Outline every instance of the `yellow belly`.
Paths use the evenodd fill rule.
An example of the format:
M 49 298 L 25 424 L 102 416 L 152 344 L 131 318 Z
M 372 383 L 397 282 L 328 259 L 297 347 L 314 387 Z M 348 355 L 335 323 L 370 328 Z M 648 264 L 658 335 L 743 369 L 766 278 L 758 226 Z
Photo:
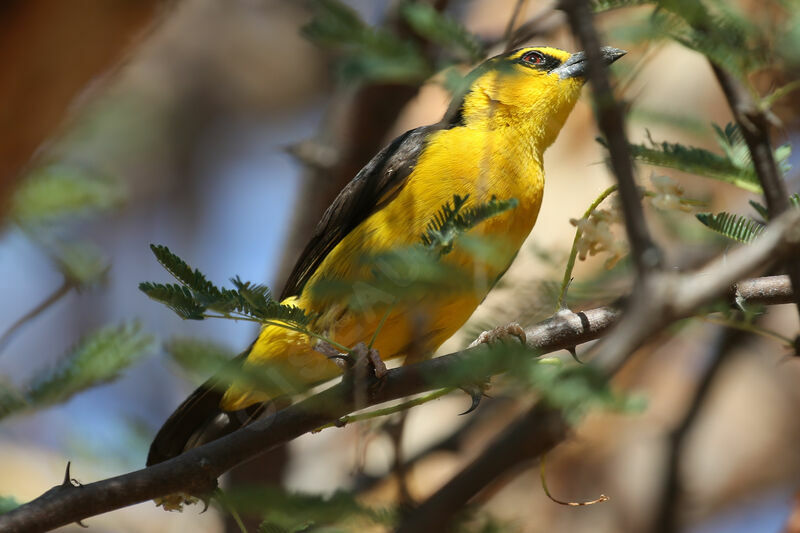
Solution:
M 415 357 L 428 355 L 461 327 L 512 261 L 534 223 L 539 209 L 544 184 L 540 158 L 528 144 L 494 132 L 477 131 L 462 127 L 435 133 L 405 185 L 387 205 L 366 219 L 333 249 L 310 278 L 301 295 L 289 301 L 318 317 L 310 329 L 350 348 L 359 342 L 370 342 L 382 321 L 374 345 L 384 359 L 410 355 Z M 492 245 L 492 257 L 484 262 L 457 246 L 441 259 L 466 274 L 466 282 L 455 290 L 425 294 L 393 304 L 354 310 L 339 299 L 314 290 L 315 284 L 324 279 L 359 280 L 353 287 L 354 292 L 368 287 L 371 271 L 361 261 L 365 255 L 417 244 L 433 215 L 456 194 L 469 197 L 469 203 L 484 203 L 495 197 L 502 200 L 516 197 L 519 207 L 485 221 L 469 232 L 470 236 L 486 237 Z M 313 349 L 314 342 L 307 335 L 268 325 L 262 331 L 248 356 L 246 364 L 269 365 L 292 381 L 313 384 L 335 377 L 340 372 L 337 366 Z M 287 392 L 287 388 L 255 392 L 233 387 L 226 392 L 222 407 L 228 410 L 239 409 Z

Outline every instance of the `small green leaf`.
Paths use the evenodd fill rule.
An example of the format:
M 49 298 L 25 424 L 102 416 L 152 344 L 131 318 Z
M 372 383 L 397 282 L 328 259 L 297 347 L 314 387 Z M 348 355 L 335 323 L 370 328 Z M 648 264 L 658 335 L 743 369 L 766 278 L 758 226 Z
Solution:
M 91 175 L 80 169 L 61 164 L 47 166 L 35 170 L 23 181 L 13 196 L 10 215 L 20 223 L 26 225 L 36 225 L 57 223 L 63 217 L 85 216 L 99 211 L 103 211 L 119 206 L 126 197 L 126 191 L 119 181 Z
M 725 212 L 716 214 L 706 213 L 697 213 L 695 216 L 700 222 L 714 231 L 739 242 L 748 243 L 758 237 L 764 230 L 765 226 L 758 222 L 749 218 L 742 216 Z
M 55 261 L 66 278 L 78 286 L 87 286 L 104 280 L 111 266 L 108 259 L 101 249 L 89 242 L 83 241 L 75 242 L 56 242 L 49 248 Z
M 23 393 L 18 390 L 11 384 L 0 378 L 0 419 L 4 418 L 14 413 L 28 408 L 29 406 L 28 400 Z
M 749 200 L 749 203 L 754 210 L 761 216 L 763 220 L 768 221 L 769 219 L 769 214 L 767 208 L 762 204 L 753 200 Z
M 264 518 L 264 522 L 259 529 L 260 532 L 290 531 L 310 531 L 309 526 L 315 531 L 328 531 L 327 527 L 350 525 L 347 531 L 361 531 L 358 525 L 371 524 L 390 526 L 396 523 L 397 513 L 389 509 L 374 508 L 363 504 L 357 500 L 353 494 L 341 491 L 325 496 L 289 492 L 277 487 L 253 486 L 232 488 L 225 491 L 225 502 L 241 512 L 255 514 L 260 513 Z
M 365 255 L 359 258 L 359 264 L 365 267 L 361 276 L 348 279 L 322 279 L 313 284 L 310 289 L 315 297 L 345 302 L 350 309 L 364 311 L 369 310 L 386 309 L 400 302 L 419 302 L 433 294 L 446 294 L 461 290 L 468 285 L 474 274 L 451 264 L 447 264 L 429 250 L 419 245 L 373 254 Z
M 195 299 L 191 291 L 186 287 L 175 284 L 165 284 L 146 282 L 139 283 L 139 290 L 143 292 L 149 297 L 165 305 L 171 309 L 182 318 L 193 320 L 203 320 L 206 307 L 199 304 Z
M 29 385 L 26 397 L 30 404 L 41 407 L 63 402 L 79 392 L 96 385 L 109 382 L 117 378 L 120 371 L 134 363 L 151 348 L 153 340 L 151 336 L 143 334 L 137 322 L 118 326 L 104 328 L 86 337 L 59 362 L 48 370 L 36 376 Z
M 657 0 L 590 0 L 590 6 L 594 13 L 600 13 L 613 10 L 651 4 L 656 4 Z
M 513 374 L 523 379 L 540 394 L 543 400 L 554 407 L 561 409 L 570 421 L 575 422 L 591 409 L 598 408 L 630 412 L 642 411 L 644 399 L 638 396 L 621 394 L 613 390 L 607 378 L 594 367 L 589 365 L 555 363 L 551 361 L 527 360 L 522 363 L 526 370 Z
M 173 339 L 164 347 L 176 363 L 202 381 L 209 375 L 213 375 L 213 385 L 221 390 L 225 390 L 233 383 L 248 390 L 261 391 L 271 397 L 308 391 L 308 384 L 291 364 L 283 365 L 279 361 L 269 365 L 243 365 L 241 358 L 231 358 L 234 352 L 226 347 L 206 339 Z
M 361 20 L 356 12 L 337 0 L 315 0 L 312 4 L 314 8 L 314 17 L 301 31 L 310 40 L 330 50 L 336 50 L 341 56 L 337 65 L 340 79 L 350 82 L 378 82 L 419 83 L 432 74 L 432 68 L 417 45 L 412 41 L 403 39 L 384 29 L 370 27 Z
M 498 200 L 493 196 L 488 202 L 465 208 L 469 196 L 462 197 L 454 194 L 452 205 L 448 202 L 437 212 L 427 226 L 426 231 L 421 237 L 421 243 L 431 251 L 436 251 L 441 255 L 445 255 L 451 251 L 455 238 L 459 235 L 466 232 L 486 220 L 515 208 L 518 203 L 516 199 Z
M 630 144 L 632 156 L 637 160 L 651 165 L 676 169 L 688 173 L 707 177 L 731 184 L 751 192 L 760 193 L 761 189 L 760 183 L 751 164 L 742 165 L 742 157 L 738 148 L 731 145 L 726 145 L 727 152 L 724 157 L 702 148 L 687 146 L 677 143 L 671 143 L 665 142 L 657 143 L 651 140 L 649 145 L 641 144 Z M 601 144 L 607 146 L 604 140 L 598 139 Z
M 14 498 L 6 496 L 0 496 L 0 515 L 8 512 L 20 506 L 20 503 L 15 500 Z
M 271 292 L 267 286 L 245 282 L 236 277 L 231 280 L 236 288 L 235 290 L 217 287 L 206 278 L 204 274 L 197 269 L 193 269 L 165 246 L 151 245 L 153 253 L 162 265 L 181 284 L 168 284 L 145 282 L 139 284 L 139 289 L 149 297 L 166 305 L 182 318 L 194 320 L 204 320 L 206 310 L 217 311 L 227 318 L 238 318 L 229 314 L 234 312 L 262 322 L 283 322 L 302 326 L 310 322 L 310 316 L 296 306 L 282 304 L 272 299 Z
M 750 152 L 740 130 L 736 124 L 728 123 L 723 130 L 718 124 L 711 124 L 715 132 L 718 144 L 732 164 L 738 168 L 747 168 L 751 166 L 752 162 Z
M 459 51 L 471 62 L 476 62 L 486 56 L 482 43 L 461 24 L 453 18 L 439 12 L 431 5 L 426 3 L 409 1 L 402 4 L 400 8 L 400 13 L 417 34 L 436 44 Z
M 199 270 L 193 269 L 184 261 L 179 257 L 171 252 L 166 246 L 151 244 L 150 247 L 158 262 L 178 281 L 192 290 L 203 295 L 214 295 L 219 293 L 219 289 L 214 286 Z

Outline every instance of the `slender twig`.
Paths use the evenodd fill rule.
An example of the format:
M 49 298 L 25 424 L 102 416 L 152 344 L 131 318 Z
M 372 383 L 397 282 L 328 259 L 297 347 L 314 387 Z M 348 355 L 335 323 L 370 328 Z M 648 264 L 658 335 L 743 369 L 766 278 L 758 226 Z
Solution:
M 391 471 L 396 481 L 398 494 L 397 498 L 398 506 L 402 509 L 406 509 L 412 507 L 415 503 L 414 499 L 409 488 L 408 479 L 408 470 L 404 455 L 404 450 L 402 444 L 404 432 L 405 434 L 408 411 L 403 411 L 398 420 L 390 422 L 384 426 L 384 432 L 391 440 L 394 451 L 394 458 Z
M 466 503 L 500 476 L 506 473 L 521 462 L 534 459 L 555 446 L 567 436 L 569 427 L 559 411 L 539 403 L 520 416 L 505 429 L 475 460 L 462 470 L 432 496 L 413 511 L 397 529 L 397 533 L 414 533 L 422 531 L 443 531 L 458 512 L 462 511 Z
M 548 487 L 546 473 L 546 462 L 547 454 L 542 454 L 540 461 L 540 482 L 545 495 L 552 501 L 560 505 L 577 507 L 582 506 L 594 505 L 600 503 L 605 502 L 611 499 L 603 493 L 597 498 L 593 500 L 583 501 L 578 502 L 561 500 L 553 496 Z
M 452 392 L 453 388 L 445 388 L 389 407 L 367 411 L 367 412 L 348 415 L 341 417 L 335 421 L 324 425 L 312 431 L 315 433 L 327 428 L 336 427 L 343 427 L 348 424 L 369 420 L 405 411 L 412 408 L 432 401 Z
M 790 349 L 794 349 L 794 340 L 779 334 L 773 331 L 743 320 L 737 320 L 724 317 L 720 317 L 709 315 L 704 316 L 698 316 L 698 318 L 712 324 L 723 326 L 727 328 L 750 333 L 761 336 L 780 343 L 785 347 Z
M 564 20 L 563 15 L 553 9 L 554 1 L 543 7 L 527 21 L 514 30 L 510 37 L 506 37 L 505 34 L 500 38 L 490 39 L 487 45 L 495 45 L 504 40 L 506 41 L 506 50 L 511 50 L 530 40 L 540 35 L 553 31 L 563 24 Z
M 572 278 L 572 274 L 578 253 L 578 244 L 583 232 L 577 227 L 567 264 L 564 274 L 556 306 L 556 310 L 566 307 L 566 294 Z M 582 217 L 587 220 L 597 207 L 609 196 L 617 190 L 617 185 L 613 185 L 601 193 L 588 208 Z
M 775 103 L 796 90 L 800 89 L 800 80 L 795 80 L 775 89 L 772 93 L 770 93 L 762 98 L 759 104 L 759 108 L 767 112 Z
M 741 332 L 721 329 L 716 339 L 710 343 L 711 348 L 705 368 L 687 408 L 681 420 L 672 431 L 668 437 L 669 449 L 666 459 L 666 473 L 661 492 L 660 505 L 655 515 L 652 530 L 658 533 L 672 533 L 679 530 L 677 507 L 681 496 L 681 460 L 685 447 L 686 439 L 698 416 L 701 412 L 706 399 L 717 375 L 732 348 L 743 340 Z
M 588 79 L 592 87 L 598 126 L 608 145 L 611 165 L 619 186 L 619 191 L 628 239 L 631 247 L 631 254 L 640 279 L 661 267 L 661 253 L 651 239 L 645 220 L 638 188 L 635 181 L 629 144 L 625 133 L 623 113 L 621 107 L 614 97 L 606 68 L 601 57 L 599 36 L 593 24 L 592 13 L 586 0 L 561 0 L 559 7 L 565 12 L 573 32 L 584 47 L 588 63 Z
M 493 419 L 497 413 L 504 411 L 508 406 L 509 397 L 493 397 L 493 401 L 481 405 L 481 409 L 475 411 L 454 431 L 448 434 L 441 439 L 430 444 L 404 460 L 403 468 L 407 471 L 411 470 L 413 466 L 435 453 L 442 452 L 450 452 L 455 453 L 461 450 L 465 444 L 482 425 L 484 421 Z M 392 472 L 390 471 L 382 475 L 368 475 L 364 474 L 355 480 L 354 491 L 359 494 L 367 492 L 377 485 L 385 481 Z
M 33 320 L 57 302 L 75 287 L 74 283 L 66 278 L 61 285 L 52 293 L 35 307 L 23 315 L 8 328 L 0 337 L 0 354 L 4 350 L 6 346 L 20 329 L 25 325 Z
M 513 45 L 511 38 L 520 15 L 527 6 L 527 0 L 516 0 L 514 8 L 511 17 L 510 17 L 504 32 L 504 39 L 506 42 L 506 51 L 513 49 Z

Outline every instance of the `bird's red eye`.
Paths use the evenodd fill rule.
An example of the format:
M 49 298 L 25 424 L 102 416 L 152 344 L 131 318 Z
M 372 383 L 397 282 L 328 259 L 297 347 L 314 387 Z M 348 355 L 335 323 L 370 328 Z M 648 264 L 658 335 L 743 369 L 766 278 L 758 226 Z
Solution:
M 538 65 L 544 63 L 545 59 L 543 55 L 539 52 L 535 51 L 527 52 L 523 57 L 523 61 L 531 64 Z

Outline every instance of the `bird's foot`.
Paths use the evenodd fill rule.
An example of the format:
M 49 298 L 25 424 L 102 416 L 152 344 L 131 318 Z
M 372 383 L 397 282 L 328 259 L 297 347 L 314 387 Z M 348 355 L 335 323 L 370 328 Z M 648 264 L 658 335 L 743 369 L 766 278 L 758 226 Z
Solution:
M 376 378 L 383 379 L 388 372 L 387 368 L 376 349 L 367 347 L 362 341 L 354 346 L 351 353 L 355 361 L 354 366 L 357 370 L 362 364 L 365 369 L 371 369 Z
M 376 378 L 381 379 L 388 373 L 387 367 L 381 358 L 378 351 L 373 348 L 369 348 L 362 342 L 354 346 L 350 353 L 344 353 L 340 352 L 329 343 L 323 341 L 315 344 L 314 350 L 324 355 L 339 366 L 344 373 L 364 375 L 371 370 Z
M 514 336 L 519 339 L 522 344 L 526 344 L 526 334 L 523 328 L 516 322 L 512 322 L 503 326 L 499 326 L 491 330 L 485 331 L 478 336 L 468 347 L 471 348 L 481 344 L 490 343 L 500 340 L 504 340 L 510 336 Z
M 512 322 L 481 333 L 468 347 L 471 348 L 483 344 L 492 343 L 500 340 L 504 340 L 511 336 L 516 337 L 525 346 L 527 339 L 524 329 L 517 322 Z M 472 402 L 470 408 L 461 415 L 467 414 L 475 410 L 479 405 L 481 400 L 490 386 L 489 381 L 480 383 L 467 385 L 459 387 L 471 397 Z
M 342 353 L 329 343 L 324 341 L 318 341 L 313 347 L 314 350 L 320 353 L 333 362 L 344 372 L 346 372 L 353 367 L 355 363 L 352 356 L 347 353 Z

